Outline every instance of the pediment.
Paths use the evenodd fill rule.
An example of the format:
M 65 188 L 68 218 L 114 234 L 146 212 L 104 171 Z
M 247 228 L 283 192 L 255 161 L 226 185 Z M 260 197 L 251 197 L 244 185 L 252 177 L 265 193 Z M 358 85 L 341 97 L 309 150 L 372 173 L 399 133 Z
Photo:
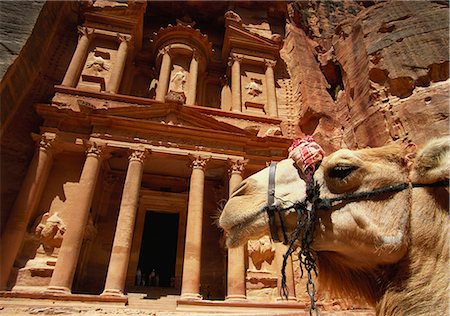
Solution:
M 230 124 L 216 120 L 215 118 L 185 107 L 181 105 L 169 104 L 155 104 L 149 107 L 139 107 L 133 106 L 109 109 L 95 110 L 94 113 L 112 118 L 115 117 L 125 119 L 132 119 L 140 122 L 141 123 L 151 123 L 172 126 L 190 128 L 202 129 L 241 134 L 248 135 L 248 132 L 240 128 Z
M 222 54 L 222 58 L 226 59 L 229 55 L 232 49 L 239 49 L 246 50 L 258 53 L 265 55 L 270 54 L 275 60 L 278 55 L 280 47 L 280 40 L 273 40 L 251 32 L 244 28 L 240 22 L 233 22 L 231 23 L 227 23 L 226 28 L 224 39 L 223 49 Z

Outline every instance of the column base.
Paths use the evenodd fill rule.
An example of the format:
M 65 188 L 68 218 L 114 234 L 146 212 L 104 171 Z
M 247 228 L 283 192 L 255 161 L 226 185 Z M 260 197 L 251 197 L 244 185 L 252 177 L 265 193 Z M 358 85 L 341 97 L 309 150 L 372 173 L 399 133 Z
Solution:
M 244 295 L 234 294 L 236 295 L 230 295 L 226 296 L 225 300 L 228 301 L 240 301 L 247 300 L 247 297 Z
M 70 295 L 72 290 L 66 287 L 56 286 L 49 286 L 45 291 L 44 293 L 47 294 L 55 294 Z
M 292 296 L 288 296 L 288 298 L 287 299 L 283 297 L 277 297 L 276 300 L 278 302 L 297 302 L 297 298 Z
M 112 297 L 110 296 L 117 297 L 123 297 L 127 296 L 123 293 L 123 291 L 115 289 L 105 289 L 100 296 L 107 296 Z
M 196 293 L 185 293 L 181 294 L 181 299 L 184 300 L 202 300 L 203 298 L 200 294 Z

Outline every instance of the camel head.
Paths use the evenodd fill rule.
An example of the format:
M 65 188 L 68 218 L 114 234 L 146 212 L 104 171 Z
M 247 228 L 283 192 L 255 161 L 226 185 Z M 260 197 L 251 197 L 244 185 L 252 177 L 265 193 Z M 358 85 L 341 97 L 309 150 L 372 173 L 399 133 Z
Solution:
M 384 200 L 380 198 L 354 203 L 342 203 L 330 210 L 320 211 L 313 246 L 315 251 L 331 251 L 339 253 L 342 257 L 362 265 L 385 263 L 397 260 L 403 255 L 407 244 L 406 232 L 407 228 L 408 212 L 407 192 L 399 192 L 394 198 L 390 197 Z M 325 158 L 315 174 L 315 178 L 320 186 L 321 197 L 335 197 L 342 194 L 373 190 L 377 188 L 408 181 L 408 172 L 403 159 L 405 154 L 401 148 L 396 146 L 390 146 L 381 148 L 365 149 L 357 151 L 343 150 L 338 151 Z M 269 233 L 268 217 L 263 209 L 267 202 L 268 182 L 269 172 L 267 168 L 245 179 L 231 196 L 222 213 L 219 222 L 228 235 L 228 245 L 232 247 Z M 294 202 L 304 200 L 306 196 L 303 176 L 292 159 L 285 159 L 277 164 L 275 183 L 275 191 L 276 203 L 283 207 L 290 205 Z M 288 232 L 292 232 L 297 225 L 294 209 L 284 213 Z
M 404 189 L 394 192 L 382 192 L 376 196 L 364 197 L 353 200 L 335 201 L 329 209 L 317 210 L 317 219 L 311 248 L 317 257 L 321 287 L 330 288 L 342 287 L 336 293 L 357 295 L 374 304 L 380 301 L 397 272 L 405 284 L 404 278 L 410 277 L 413 269 L 425 279 L 429 278 L 418 263 L 424 255 L 430 256 L 430 249 L 418 249 L 430 241 L 426 247 L 432 247 L 436 244 L 443 245 L 434 257 L 448 263 L 447 235 L 448 227 L 448 192 L 446 188 L 419 187 L 415 188 L 406 185 Z M 313 175 L 320 188 L 320 198 L 327 199 L 374 191 L 378 189 L 407 183 L 426 184 L 449 179 L 450 143 L 448 137 L 432 141 L 420 151 L 412 165 L 404 158 L 409 156 L 402 146 L 395 145 L 357 150 L 342 149 L 324 158 L 320 166 Z M 267 201 L 269 172 L 267 168 L 244 180 L 232 195 L 224 208 L 218 223 L 227 232 L 229 248 L 269 233 L 269 217 L 264 211 Z M 297 201 L 305 200 L 306 192 L 305 178 L 292 159 L 285 159 L 277 164 L 275 180 L 275 197 L 277 205 L 285 208 Z M 287 233 L 292 232 L 297 226 L 295 210 L 283 212 Z M 393 266 L 407 266 L 410 271 L 403 275 Z M 432 193 L 440 189 L 441 202 Z M 428 300 L 417 297 L 412 304 Z M 405 300 L 406 295 L 393 301 L 393 306 L 400 300 Z M 345 288 L 352 289 L 354 293 L 345 293 Z M 445 264 L 441 271 L 448 271 Z M 382 267 L 392 267 L 386 271 Z M 385 292 L 379 290 L 384 287 Z

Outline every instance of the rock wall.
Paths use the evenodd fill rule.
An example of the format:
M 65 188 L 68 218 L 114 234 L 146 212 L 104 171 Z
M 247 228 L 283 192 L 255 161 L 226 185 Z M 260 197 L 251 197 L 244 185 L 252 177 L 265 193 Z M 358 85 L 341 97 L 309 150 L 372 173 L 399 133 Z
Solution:
M 34 149 L 31 133 L 39 132 L 40 119 L 34 110 L 34 103 L 49 101 L 54 93 L 53 87 L 61 82 L 77 42 L 77 31 L 76 26 L 79 22 L 80 2 L 72 1 L 50 1 L 18 2 L 2 1 L 0 5 L 2 28 L 0 35 L 2 36 L 2 45 L 6 50 L 1 51 L 1 71 L 6 71 L 0 83 L 1 109 L 1 149 L 0 153 L 1 167 L 1 207 L 0 230 L 5 224 L 32 157 Z
M 382 145 L 394 141 L 422 143 L 431 136 L 448 134 L 448 67 L 449 55 L 448 44 L 449 28 L 448 21 L 449 9 L 447 1 L 372 1 L 358 2 L 346 1 L 336 2 L 298 1 L 289 5 L 290 22 L 286 27 L 286 39 L 282 54 L 288 66 L 293 82 L 296 97 L 299 101 L 297 121 L 299 126 L 298 135 L 314 134 L 328 152 L 344 147 L 357 148 Z

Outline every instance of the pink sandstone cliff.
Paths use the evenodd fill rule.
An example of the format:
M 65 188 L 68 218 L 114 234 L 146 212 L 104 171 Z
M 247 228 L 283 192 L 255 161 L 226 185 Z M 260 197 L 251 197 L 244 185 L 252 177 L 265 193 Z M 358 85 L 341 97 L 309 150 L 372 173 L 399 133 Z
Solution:
M 353 1 L 334 2 L 299 1 L 290 6 L 291 23 L 286 26 L 287 31 L 282 57 L 286 59 L 293 83 L 295 96 L 298 101 L 298 134 L 315 134 L 329 152 L 342 147 L 357 148 L 368 146 L 379 146 L 392 141 L 411 141 L 421 143 L 431 136 L 448 134 L 448 63 L 449 59 L 448 42 L 448 3 L 444 1 L 369 1 L 357 3 Z

